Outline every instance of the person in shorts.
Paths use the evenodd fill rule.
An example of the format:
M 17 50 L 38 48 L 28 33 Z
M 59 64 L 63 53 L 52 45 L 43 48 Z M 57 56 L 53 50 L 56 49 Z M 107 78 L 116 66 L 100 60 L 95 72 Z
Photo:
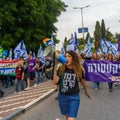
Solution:
M 87 91 L 86 84 L 85 80 L 83 78 L 82 69 L 79 60 L 78 54 L 74 51 L 70 50 L 71 51 L 66 51 L 65 55 L 66 59 L 66 63 L 62 65 L 58 68 L 58 70 L 55 69 L 54 74 L 53 80 L 54 84 L 59 85 L 58 101 L 59 103 L 60 110 L 63 115 L 65 115 L 66 119 L 67 120 L 76 120 L 80 103 L 80 96 L 79 92 L 80 92 L 79 86 L 79 82 L 81 83 L 84 89 L 86 96 L 90 98 L 90 97 Z
M 34 81 L 34 83 L 36 83 L 35 74 L 35 69 L 34 68 L 36 64 L 36 60 L 34 59 L 33 58 L 31 53 L 28 54 L 27 65 L 27 88 L 24 90 L 28 90 L 30 87 L 30 79 L 33 79 Z

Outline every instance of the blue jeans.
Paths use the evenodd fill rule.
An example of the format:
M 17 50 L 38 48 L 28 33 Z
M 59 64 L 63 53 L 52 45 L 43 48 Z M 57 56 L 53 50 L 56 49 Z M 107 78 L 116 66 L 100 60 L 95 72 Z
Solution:
M 101 83 L 97 82 L 94 81 L 94 89 L 97 88 L 99 88 L 99 84 Z
M 52 70 L 48 71 L 47 72 L 46 70 L 45 75 L 47 79 L 52 79 Z
M 40 83 L 39 82 L 39 76 L 41 80 L 43 82 L 44 82 L 44 78 L 43 77 L 42 72 L 35 72 L 36 80 L 36 84 Z
M 68 115 L 68 117 L 71 117 L 76 118 L 77 116 L 78 111 L 80 103 L 80 95 L 79 94 L 71 95 L 64 95 L 59 93 L 58 98 L 60 110 L 63 115 Z
M 19 83 L 20 85 L 21 90 L 24 90 L 24 87 L 23 80 L 20 79 L 19 81 L 16 77 L 15 82 L 15 91 L 18 92 L 19 92 Z
M 113 82 L 108 82 L 108 85 L 109 89 L 113 89 Z
M 6 76 L 5 87 L 9 87 L 9 85 L 10 83 L 12 87 L 12 84 L 13 86 L 12 77 L 8 75 Z

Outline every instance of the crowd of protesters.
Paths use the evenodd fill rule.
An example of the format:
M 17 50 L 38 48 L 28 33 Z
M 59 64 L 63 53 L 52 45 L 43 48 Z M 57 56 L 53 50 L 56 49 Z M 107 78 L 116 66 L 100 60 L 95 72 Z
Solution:
M 31 85 L 31 80 L 34 80 L 34 85 L 32 86 L 36 87 L 40 82 L 44 82 L 46 80 L 52 79 L 52 75 L 53 63 L 52 58 L 51 58 L 47 56 L 44 63 L 42 62 L 41 58 L 33 58 L 31 53 L 29 53 L 27 59 L 23 58 L 18 63 L 16 68 L 15 69 L 16 76 L 4 75 L 0 75 L 0 81 L 2 85 L 6 88 L 7 88 L 14 85 L 15 87 L 15 93 L 16 93 L 22 90 L 26 90 L 30 89 Z M 83 65 L 84 64 L 84 60 L 100 60 L 115 61 L 120 60 L 120 54 L 117 54 L 115 58 L 111 53 L 107 54 L 98 54 L 95 52 L 94 51 L 90 57 L 87 57 L 85 53 L 81 53 L 79 56 L 80 63 Z M 96 90 L 98 90 L 100 86 L 100 82 L 93 82 L 93 88 Z M 108 82 L 108 88 L 111 93 L 113 89 L 113 82 Z M 1 88 L 0 90 L 0 97 L 2 97 L 4 96 L 4 92 Z M 9 61 L 9 57 L 6 57 L 2 60 Z
M 120 54 L 119 53 L 115 55 L 117 56 L 115 58 L 114 55 L 112 53 L 104 54 L 106 53 L 101 54 L 97 54 L 97 52 L 93 52 L 91 56 L 88 57 L 87 58 L 85 53 L 81 53 L 79 57 L 80 58 L 80 62 L 83 66 L 84 62 L 84 60 L 100 60 L 113 61 L 119 61 L 120 59 Z M 94 81 L 93 83 L 93 87 L 96 91 L 97 90 L 100 88 L 100 82 L 96 82 L 93 80 Z M 112 92 L 113 90 L 113 82 L 108 82 L 108 86 L 109 92 Z M 115 83 L 115 87 L 116 86 L 120 83 Z
M 0 81 L 1 85 L 3 85 L 6 89 L 11 86 L 14 86 L 15 92 L 13 93 L 16 93 L 23 90 L 28 90 L 32 86 L 36 87 L 40 82 L 44 82 L 44 81 L 52 79 L 52 59 L 50 57 L 46 57 L 44 63 L 43 62 L 40 57 L 35 58 L 35 59 L 33 58 L 31 52 L 30 54 L 29 52 L 27 60 L 26 58 L 21 58 L 20 61 L 17 62 L 17 67 L 16 65 L 15 72 L 16 76 L 4 75 L 0 75 Z M 0 97 L 3 97 L 4 96 L 4 92 L 1 88 L 0 90 Z M 9 61 L 9 57 L 5 57 L 4 61 Z M 34 81 L 34 85 L 32 84 L 31 83 L 32 79 Z

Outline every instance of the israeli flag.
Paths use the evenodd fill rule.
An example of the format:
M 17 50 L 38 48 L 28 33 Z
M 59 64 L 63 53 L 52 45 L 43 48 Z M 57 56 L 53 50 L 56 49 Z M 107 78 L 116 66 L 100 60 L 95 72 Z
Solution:
M 40 61 L 44 64 L 45 64 L 45 59 L 42 55 L 42 57 L 40 57 Z
M 46 46 L 51 45 L 54 49 L 55 47 L 53 37 L 53 35 L 51 35 L 51 39 L 50 40 L 46 42 Z
M 21 46 L 21 42 L 19 42 L 19 43 L 14 50 L 14 59 L 19 59 L 20 58 Z
M 65 54 L 65 50 L 63 42 L 62 41 L 62 45 L 61 54 L 64 55 Z
M 98 55 L 102 54 L 102 53 L 101 49 L 98 49 L 97 53 Z
M 92 52 L 91 50 L 92 46 L 90 41 L 90 37 L 89 37 L 86 45 L 85 46 L 83 51 L 86 53 L 86 56 L 91 56 Z
M 117 46 L 111 42 L 106 40 L 106 43 L 108 47 L 108 53 L 111 52 L 115 58 L 116 56 L 117 50 Z
M 35 60 L 36 57 L 35 52 L 33 50 L 33 55 L 32 55 Z
M 21 57 L 27 58 L 27 51 L 25 45 L 23 41 L 21 41 Z
M 12 47 L 9 52 L 9 59 L 12 60 Z
M 101 37 L 100 42 L 100 44 L 103 52 L 107 54 L 108 54 L 108 49 L 103 39 Z

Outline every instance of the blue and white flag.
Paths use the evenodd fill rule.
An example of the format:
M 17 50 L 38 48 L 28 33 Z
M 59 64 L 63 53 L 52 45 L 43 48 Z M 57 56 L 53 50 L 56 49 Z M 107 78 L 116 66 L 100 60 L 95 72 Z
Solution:
M 9 59 L 12 60 L 12 47 L 9 52 Z
M 32 53 L 34 54 L 32 55 L 35 60 L 36 56 L 34 50 Z
M 71 38 L 69 42 L 69 45 L 74 45 L 75 43 L 75 39 L 73 38 Z
M 14 50 L 14 59 L 19 59 L 20 58 L 21 46 L 21 42 L 19 42 L 19 43 Z
M 71 50 L 76 51 L 78 46 L 78 43 L 76 33 L 74 37 L 73 38 L 73 34 L 71 34 L 71 38 L 68 45 L 67 44 L 66 50 Z
M 116 57 L 117 48 L 116 44 L 113 43 L 105 39 L 103 40 L 102 38 L 100 41 L 102 49 L 105 54 L 109 54 L 109 53 L 113 54 L 114 57 Z
M 98 49 L 97 53 L 98 55 L 102 54 L 102 53 L 101 49 Z
M 21 57 L 27 58 L 27 51 L 25 45 L 23 41 L 21 41 Z
M 111 52 L 114 57 L 116 57 L 117 47 L 115 44 L 107 40 L 105 40 L 106 43 L 108 47 L 108 53 L 110 53 Z
M 55 47 L 53 37 L 53 35 L 51 35 L 51 38 L 47 41 L 46 42 L 46 46 L 51 45 L 54 49 Z
M 44 57 L 40 57 L 40 61 L 44 64 L 45 64 L 45 58 Z
M 89 36 L 87 43 L 84 47 L 84 50 L 83 50 L 86 54 L 86 56 L 91 56 L 92 52 L 91 50 L 92 46 L 91 43 L 90 38 Z
M 74 44 L 70 44 L 69 46 L 69 43 L 66 47 L 67 52 L 69 50 L 73 50 L 74 52 Z
M 40 48 L 38 50 L 37 57 L 39 57 L 39 58 L 43 56 L 43 50 L 40 44 Z
M 50 43 L 55 50 L 54 38 L 53 40 L 53 35 L 51 35 L 51 43 Z
M 65 50 L 63 42 L 62 45 L 61 54 L 64 55 L 65 54 Z
M 6 57 L 8 53 L 8 50 L 3 50 L 3 57 Z
M 106 54 L 108 54 L 108 49 L 106 45 L 104 40 L 101 38 L 100 40 L 100 44 L 103 52 Z

